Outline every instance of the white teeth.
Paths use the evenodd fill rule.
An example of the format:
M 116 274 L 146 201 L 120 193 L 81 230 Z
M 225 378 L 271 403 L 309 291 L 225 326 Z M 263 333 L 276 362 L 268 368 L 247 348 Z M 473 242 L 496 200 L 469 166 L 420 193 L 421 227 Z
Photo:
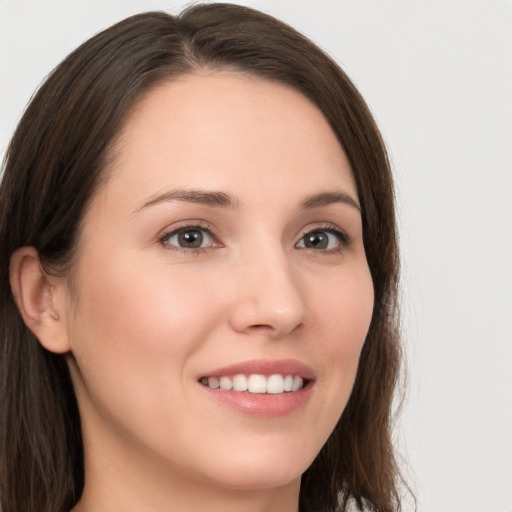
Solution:
M 240 375 L 235 375 L 233 378 L 233 389 L 236 391 L 246 391 L 248 388 L 248 382 L 247 378 L 243 375 L 239 374 Z
M 292 392 L 301 389 L 303 385 L 303 380 L 302 378 L 298 376 L 294 376 L 292 386 Z
M 267 393 L 274 394 L 279 394 L 284 392 L 284 380 L 282 376 L 283 375 L 276 374 L 278 375 L 273 375 L 268 378 L 267 383 Z
M 209 377 L 208 380 L 208 386 L 215 389 L 220 387 L 220 382 L 218 378 L 216 377 Z
M 204 377 L 200 380 L 202 384 L 214 389 L 231 390 L 242 392 L 247 391 L 250 393 L 265 394 L 263 393 L 274 394 L 281 394 L 285 392 L 293 392 L 302 389 L 303 385 L 303 379 L 299 376 L 276 374 L 269 376 L 258 374 L 252 374 L 248 376 L 242 374 L 238 374 L 231 377 L 227 376 L 215 377 Z
M 220 389 L 227 390 L 231 390 L 233 386 L 233 382 L 232 382 L 231 378 L 225 376 L 221 376 L 223 377 L 220 377 Z
M 265 393 L 267 389 L 267 380 L 264 375 L 254 374 L 249 376 L 248 383 L 248 391 L 252 393 Z

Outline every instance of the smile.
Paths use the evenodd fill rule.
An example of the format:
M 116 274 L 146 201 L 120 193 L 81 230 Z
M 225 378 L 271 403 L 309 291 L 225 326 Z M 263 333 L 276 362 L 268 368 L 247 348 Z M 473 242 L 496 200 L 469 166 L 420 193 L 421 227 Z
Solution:
M 271 360 L 267 359 L 256 359 L 241 362 L 220 368 L 208 370 L 197 376 L 197 382 L 205 394 L 215 402 L 250 416 L 261 418 L 282 417 L 304 408 L 314 392 L 317 376 L 312 367 L 294 359 Z
M 213 389 L 221 389 L 227 391 L 245 392 L 257 394 L 281 394 L 299 391 L 304 385 L 304 379 L 298 375 L 274 374 L 267 376 L 260 374 L 252 374 L 248 375 L 242 374 L 237 374 L 232 376 L 220 376 L 204 377 L 200 379 L 201 384 Z

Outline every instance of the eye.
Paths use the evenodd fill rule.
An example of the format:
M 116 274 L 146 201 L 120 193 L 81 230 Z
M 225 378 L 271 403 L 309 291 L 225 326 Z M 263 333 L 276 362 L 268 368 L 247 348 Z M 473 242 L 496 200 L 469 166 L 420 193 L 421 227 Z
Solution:
M 305 233 L 295 247 L 301 248 L 314 249 L 324 251 L 331 251 L 335 252 L 341 250 L 344 246 L 348 244 L 348 237 L 344 232 L 336 228 L 328 227 L 330 228 L 315 229 Z
M 160 238 L 161 243 L 177 249 L 188 249 L 195 250 L 215 246 L 215 241 L 213 235 L 208 229 L 200 226 L 184 226 L 171 231 Z

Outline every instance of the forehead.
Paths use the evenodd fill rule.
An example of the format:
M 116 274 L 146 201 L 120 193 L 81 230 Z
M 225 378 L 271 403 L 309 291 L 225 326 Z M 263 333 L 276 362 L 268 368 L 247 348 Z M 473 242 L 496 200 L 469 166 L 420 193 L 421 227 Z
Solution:
M 128 190 L 134 186 L 138 196 L 150 195 L 165 187 L 203 187 L 222 190 L 234 188 L 234 194 L 260 190 L 266 186 L 267 192 L 288 190 L 290 195 L 301 189 L 341 187 L 357 196 L 353 175 L 341 145 L 321 112 L 311 101 L 295 90 L 283 84 L 246 75 L 245 74 L 206 73 L 186 75 L 160 85 L 142 98 L 128 117 L 115 143 L 109 181 Z

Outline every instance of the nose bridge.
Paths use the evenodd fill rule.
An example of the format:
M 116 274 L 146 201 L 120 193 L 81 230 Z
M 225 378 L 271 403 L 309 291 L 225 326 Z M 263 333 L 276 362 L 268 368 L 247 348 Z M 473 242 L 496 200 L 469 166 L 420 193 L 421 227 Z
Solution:
M 304 322 L 307 310 L 297 274 L 294 270 L 290 256 L 286 254 L 282 244 L 277 241 L 271 243 L 267 240 L 264 244 L 257 244 L 247 247 L 240 260 L 238 292 L 237 303 L 234 308 L 232 319 L 235 329 L 242 331 L 265 330 L 271 332 L 273 336 L 283 336 L 294 330 Z

